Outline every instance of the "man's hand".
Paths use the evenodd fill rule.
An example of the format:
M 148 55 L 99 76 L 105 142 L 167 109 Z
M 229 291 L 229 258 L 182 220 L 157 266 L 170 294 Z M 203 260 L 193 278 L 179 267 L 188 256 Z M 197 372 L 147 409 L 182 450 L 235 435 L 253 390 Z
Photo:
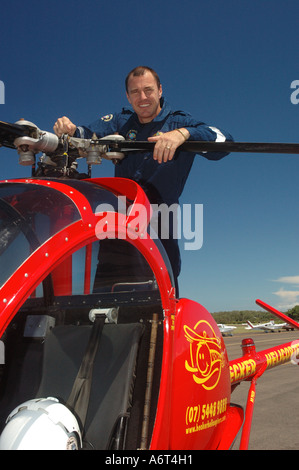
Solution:
M 63 134 L 67 134 L 71 136 L 73 136 L 76 130 L 76 125 L 72 123 L 68 117 L 64 116 L 64 117 L 59 118 L 56 122 L 53 128 L 54 131 L 56 135 L 60 137 Z
M 188 130 L 184 128 L 179 130 L 175 130 L 155 136 L 147 138 L 151 142 L 156 142 L 154 149 L 153 156 L 154 160 L 158 160 L 159 163 L 166 162 L 172 159 L 178 147 L 184 143 L 190 136 Z

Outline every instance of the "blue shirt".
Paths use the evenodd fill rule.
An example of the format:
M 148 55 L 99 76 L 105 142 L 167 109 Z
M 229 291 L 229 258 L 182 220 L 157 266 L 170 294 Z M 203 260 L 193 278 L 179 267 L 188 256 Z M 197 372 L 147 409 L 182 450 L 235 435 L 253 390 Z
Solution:
M 182 127 L 186 128 L 190 134 L 189 140 L 196 141 L 218 141 L 233 140 L 232 136 L 226 132 L 196 120 L 189 114 L 183 111 L 172 111 L 167 102 L 162 97 L 161 102 L 162 109 L 158 116 L 151 122 L 144 124 L 140 123 L 136 113 L 128 108 L 123 108 L 121 112 L 104 116 L 87 126 L 77 127 L 76 136 L 91 138 L 94 132 L 100 138 L 112 134 L 117 133 L 129 140 L 145 141 L 150 137 L 162 132 L 164 133 Z M 115 166 L 115 176 L 127 178 L 134 180 L 144 189 L 151 203 L 160 204 L 164 202 L 169 205 L 179 202 L 179 198 L 183 190 L 194 160 L 195 154 L 178 149 L 174 157 L 171 161 L 160 163 L 153 159 L 151 152 L 131 152 Z M 228 153 L 218 152 L 209 152 L 200 154 L 210 160 L 218 160 L 224 157 Z

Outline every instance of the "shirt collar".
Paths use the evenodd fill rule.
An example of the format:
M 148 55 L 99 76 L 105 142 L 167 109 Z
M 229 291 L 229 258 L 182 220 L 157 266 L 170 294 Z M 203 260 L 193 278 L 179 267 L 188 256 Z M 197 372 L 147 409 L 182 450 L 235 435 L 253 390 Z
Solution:
M 156 122 L 158 122 L 164 120 L 167 115 L 171 112 L 171 109 L 169 105 L 166 100 L 162 97 L 160 100 L 161 110 L 159 114 L 155 117 L 153 121 Z

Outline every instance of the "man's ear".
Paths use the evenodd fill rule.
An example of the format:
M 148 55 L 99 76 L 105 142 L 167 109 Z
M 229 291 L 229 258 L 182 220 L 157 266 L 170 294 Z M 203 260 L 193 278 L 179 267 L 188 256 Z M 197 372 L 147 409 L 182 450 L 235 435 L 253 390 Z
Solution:
M 159 99 L 161 99 L 162 95 L 162 86 L 160 83 L 159 92 Z
M 129 95 L 126 91 L 126 95 L 129 102 L 131 105 L 130 97 L 129 99 Z

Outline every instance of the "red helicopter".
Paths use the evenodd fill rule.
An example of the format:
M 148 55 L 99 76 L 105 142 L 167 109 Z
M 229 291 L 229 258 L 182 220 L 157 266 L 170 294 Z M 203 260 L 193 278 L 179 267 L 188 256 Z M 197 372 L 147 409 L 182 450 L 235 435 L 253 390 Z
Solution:
M 242 340 L 243 356 L 230 362 L 223 339 L 213 316 L 199 303 L 185 298 L 177 298 L 169 262 L 160 241 L 150 230 L 152 209 L 145 194 L 135 181 L 118 178 L 91 178 L 91 166 L 106 158 L 115 162 L 130 151 L 153 149 L 153 144 L 146 142 L 128 142 L 118 136 L 87 140 L 56 135 L 42 131 L 29 121 L 19 121 L 14 124 L 0 122 L 0 145 L 18 150 L 20 164 L 32 167 L 32 174 L 29 178 L 7 180 L 0 182 L 0 255 L 1 259 L 0 328 L 2 363 L 0 367 L 0 449 L 52 449 L 161 450 L 230 449 L 237 435 L 241 433 L 240 450 L 248 448 L 257 379 L 267 370 L 294 359 L 299 353 L 299 339 L 267 350 L 256 352 L 252 339 Z M 185 142 L 184 148 L 191 151 L 266 152 L 271 153 L 299 153 L 299 144 Z M 251 381 L 246 409 L 231 402 L 233 390 L 242 381 Z M 259 300 L 259 305 L 299 329 L 298 323 Z M 88 173 L 78 178 L 76 163 L 78 158 L 86 158 Z M 37 168 L 36 154 L 43 152 Z

